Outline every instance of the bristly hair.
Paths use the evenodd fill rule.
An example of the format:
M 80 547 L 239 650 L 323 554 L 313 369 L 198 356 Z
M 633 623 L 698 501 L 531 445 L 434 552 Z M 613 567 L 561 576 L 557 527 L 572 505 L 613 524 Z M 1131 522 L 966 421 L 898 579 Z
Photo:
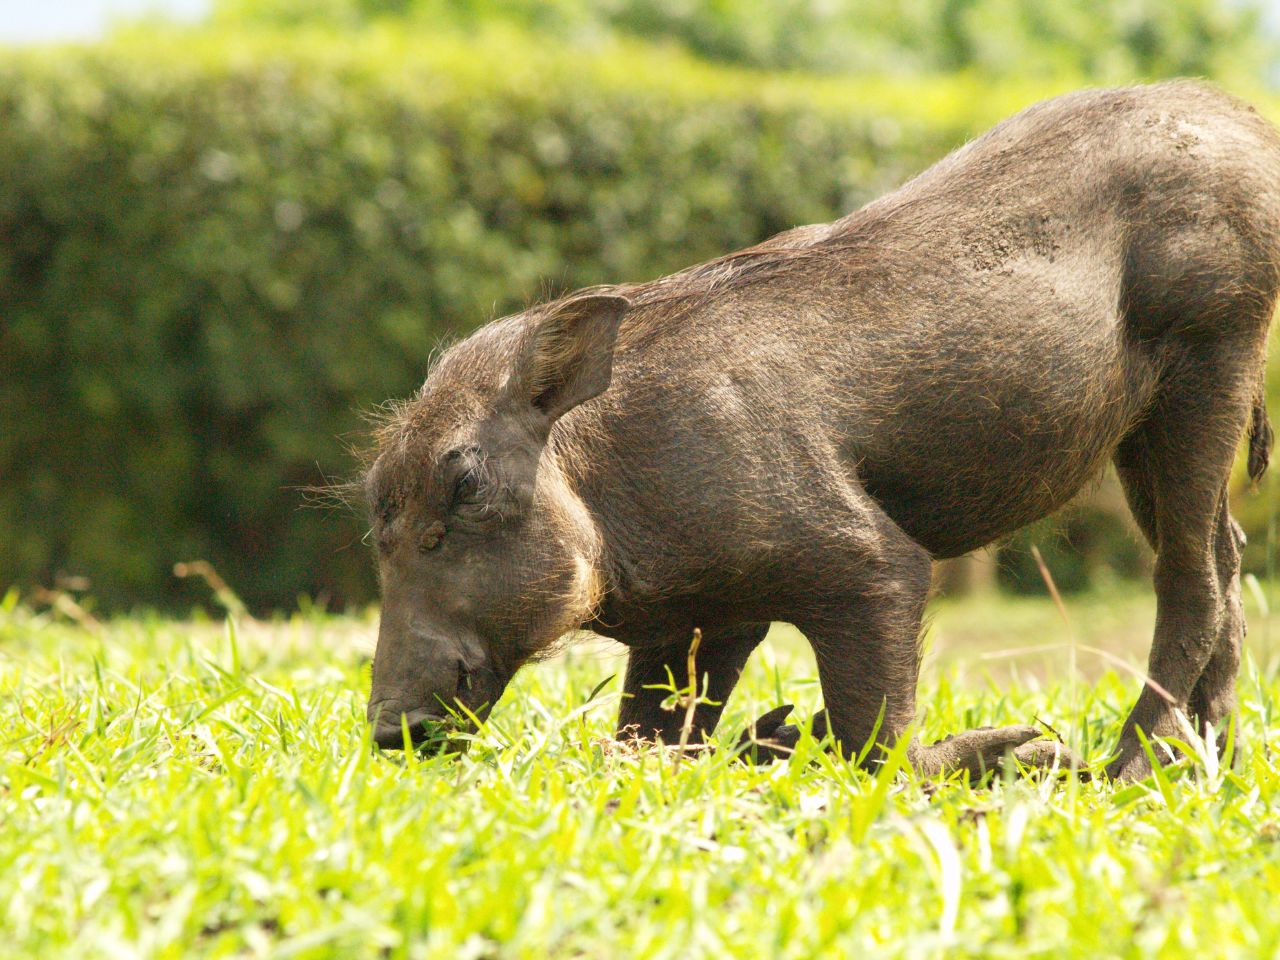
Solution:
M 346 453 L 356 465 L 355 472 L 344 478 L 323 477 L 321 484 L 296 487 L 308 507 L 347 511 L 357 515 L 364 513 L 368 506 L 365 502 L 365 481 L 369 470 L 381 449 L 391 434 L 402 421 L 406 408 L 412 403 L 412 399 L 392 399 L 361 410 L 359 415 L 368 427 L 356 437 L 340 437 Z
M 367 511 L 365 482 L 369 471 L 381 451 L 396 434 L 404 421 L 406 412 L 421 393 L 420 389 L 407 399 L 393 398 L 359 409 L 358 414 L 367 428 L 354 436 L 340 437 L 345 453 L 356 466 L 353 472 L 341 478 L 322 477 L 322 483 L 292 488 L 301 493 L 305 506 L 349 512 L 359 516 Z M 428 375 L 458 338 L 450 334 L 440 338 L 429 353 L 426 366 Z
M 853 215 L 835 223 L 796 227 L 752 246 L 650 281 L 595 286 L 569 291 L 556 299 L 528 306 L 524 312 L 532 314 L 587 295 L 606 294 L 625 296 L 633 302 L 632 313 L 642 327 L 674 320 L 710 297 L 723 292 L 764 282 L 784 271 L 803 270 L 830 271 L 835 264 L 847 267 L 851 249 L 868 245 L 868 237 L 853 228 Z M 365 478 L 380 452 L 399 438 L 408 410 L 421 395 L 421 389 L 408 399 L 387 401 L 361 412 L 370 429 L 356 440 L 344 439 L 346 450 L 357 466 L 353 475 L 299 488 L 308 505 L 360 513 L 365 507 Z M 443 340 L 431 351 L 424 382 L 454 343 L 452 338 Z M 544 298 L 551 290 L 544 287 Z
M 911 202 L 903 201 L 893 212 L 864 208 L 831 223 L 794 227 L 751 246 L 649 281 L 600 285 L 569 291 L 554 301 L 530 308 L 530 312 L 550 308 L 584 296 L 607 294 L 625 297 L 633 304 L 628 314 L 633 331 L 676 320 L 716 295 L 766 282 L 782 274 L 830 278 L 842 274 L 850 279 L 875 261 L 865 254 L 886 249 L 884 238 L 878 236 L 877 224 L 899 217 L 913 215 Z

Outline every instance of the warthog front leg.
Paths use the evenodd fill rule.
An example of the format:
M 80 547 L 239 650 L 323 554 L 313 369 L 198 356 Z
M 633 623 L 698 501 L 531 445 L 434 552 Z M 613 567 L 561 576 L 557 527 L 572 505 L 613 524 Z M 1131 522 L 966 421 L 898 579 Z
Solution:
M 819 739 L 830 736 L 843 755 L 874 769 L 884 758 L 884 749 L 896 744 L 914 723 L 921 623 L 931 579 L 930 555 L 897 527 L 875 504 L 861 497 L 859 517 L 835 543 L 831 540 L 833 525 L 814 532 L 813 579 L 797 578 L 814 585 L 792 622 L 807 636 L 815 652 L 826 709 L 814 718 L 811 732 Z M 931 776 L 964 769 L 976 776 L 996 768 L 1009 753 L 1025 764 L 1072 766 L 1072 758 L 1058 743 L 1040 739 L 1042 730 L 1029 726 L 970 729 L 928 746 L 914 740 L 908 747 L 908 761 L 921 774 Z M 800 738 L 800 727 L 786 722 L 790 706 L 770 711 L 740 737 L 739 748 L 744 758 L 759 760 L 789 755 Z
M 973 728 L 928 745 L 913 743 L 908 751 L 908 759 L 913 768 L 922 776 L 942 776 L 964 769 L 973 779 L 1000 768 L 1010 755 L 1023 767 L 1051 767 L 1056 763 L 1060 770 L 1084 770 L 1084 765 L 1068 747 L 1053 739 L 1044 739 L 1044 731 L 1029 725 Z M 801 726 L 784 722 L 794 707 L 785 705 L 765 714 L 740 735 L 737 748 L 740 755 L 753 762 L 784 759 L 794 751 L 801 737 Z M 817 740 L 825 739 L 828 731 L 826 710 L 813 716 L 810 733 Z
M 662 740 L 666 745 L 679 742 L 686 712 L 662 708 L 673 682 L 677 690 L 688 686 L 688 658 L 691 636 L 659 646 L 636 646 L 630 652 L 617 728 L 618 739 Z M 700 743 L 712 734 L 719 720 L 725 702 L 734 688 L 751 653 L 767 633 L 768 623 L 706 631 L 696 657 L 695 666 L 699 680 L 697 693 L 705 699 L 696 705 L 689 743 Z

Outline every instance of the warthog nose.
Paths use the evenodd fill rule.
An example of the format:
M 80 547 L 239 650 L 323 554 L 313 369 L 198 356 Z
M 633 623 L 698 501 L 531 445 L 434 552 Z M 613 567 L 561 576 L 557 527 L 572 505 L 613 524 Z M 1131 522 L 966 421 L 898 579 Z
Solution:
M 384 749 L 402 749 L 405 743 L 402 722 L 402 717 L 408 727 L 412 743 L 416 745 L 427 739 L 431 734 L 431 728 L 443 719 L 440 715 L 432 713 L 424 707 L 404 712 L 392 704 L 381 704 L 376 707 L 370 706 L 368 715 L 373 728 L 372 738 L 378 747 Z

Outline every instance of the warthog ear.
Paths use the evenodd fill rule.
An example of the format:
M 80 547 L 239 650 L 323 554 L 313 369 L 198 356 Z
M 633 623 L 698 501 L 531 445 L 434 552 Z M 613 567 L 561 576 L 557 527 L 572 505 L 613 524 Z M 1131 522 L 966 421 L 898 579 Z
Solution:
M 528 402 L 552 420 L 607 389 L 611 379 L 614 348 L 619 324 L 630 303 L 625 297 L 611 295 L 588 295 L 566 301 L 539 318 L 531 331 L 519 361 L 520 368 L 513 380 Z

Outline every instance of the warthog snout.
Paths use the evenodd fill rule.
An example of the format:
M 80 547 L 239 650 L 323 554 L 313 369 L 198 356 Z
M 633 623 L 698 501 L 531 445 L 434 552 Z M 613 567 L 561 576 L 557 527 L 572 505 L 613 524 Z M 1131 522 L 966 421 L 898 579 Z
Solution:
M 447 719 L 442 712 L 434 712 L 426 708 L 405 709 L 398 701 L 382 701 L 369 704 L 367 712 L 368 721 L 372 727 L 372 739 L 378 747 L 384 749 L 402 749 L 405 745 L 404 726 L 407 725 L 412 745 L 417 746 L 443 731 Z
M 366 712 L 375 744 L 384 749 L 403 749 L 405 723 L 415 746 L 444 735 L 459 727 L 474 686 L 472 673 L 463 657 L 463 643 L 445 639 L 445 635 L 412 627 L 396 627 L 405 618 L 394 615 L 383 619 L 372 671 L 372 687 Z
M 449 747 L 452 735 L 473 730 L 477 720 L 483 720 L 506 684 L 501 680 L 477 639 L 465 634 L 430 630 L 411 623 L 407 617 L 393 609 L 384 613 L 373 665 L 367 716 L 374 742 L 382 749 L 403 749 L 405 742 L 404 729 L 407 724 L 412 745 L 433 744 L 443 749 Z M 454 741 L 451 748 L 461 747 Z

